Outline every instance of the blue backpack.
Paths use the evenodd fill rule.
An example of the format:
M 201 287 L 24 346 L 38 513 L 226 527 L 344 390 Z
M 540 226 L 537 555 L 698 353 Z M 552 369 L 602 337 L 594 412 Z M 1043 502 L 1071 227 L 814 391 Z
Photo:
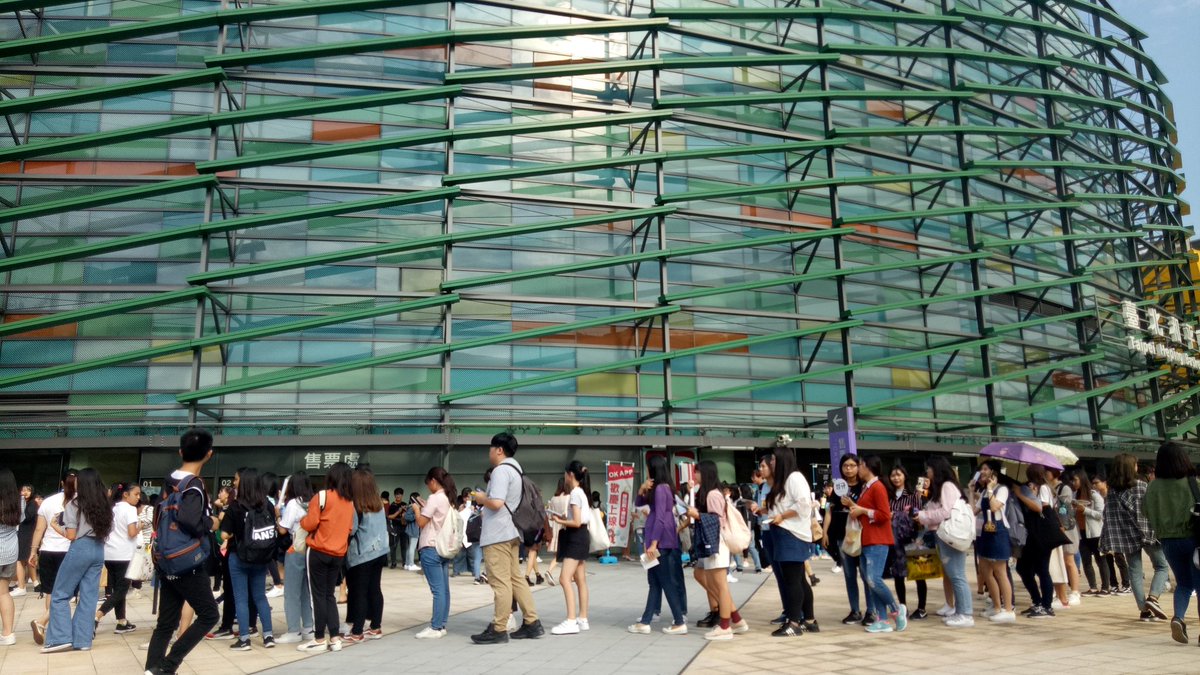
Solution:
M 211 537 L 207 536 L 196 537 L 181 530 L 177 521 L 178 513 L 184 493 L 191 490 L 197 490 L 206 504 L 207 501 L 202 482 L 196 475 L 176 486 L 175 490 L 161 503 L 155 516 L 155 537 L 152 553 L 154 563 L 159 573 L 169 578 L 180 576 L 204 567 L 211 554 Z

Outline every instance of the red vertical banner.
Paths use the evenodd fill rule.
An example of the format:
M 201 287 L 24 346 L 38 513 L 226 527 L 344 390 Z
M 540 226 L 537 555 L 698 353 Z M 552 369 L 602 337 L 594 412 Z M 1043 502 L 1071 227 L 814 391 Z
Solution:
M 607 515 L 606 524 L 610 540 L 614 548 L 625 547 L 628 543 L 629 530 L 632 514 L 632 494 L 634 489 L 635 469 L 634 465 L 616 464 L 607 464 Z

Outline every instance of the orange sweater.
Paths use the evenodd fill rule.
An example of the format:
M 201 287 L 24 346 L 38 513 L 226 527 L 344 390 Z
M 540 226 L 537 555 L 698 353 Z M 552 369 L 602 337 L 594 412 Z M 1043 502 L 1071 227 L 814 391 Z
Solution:
M 325 508 L 321 510 L 319 496 L 315 494 L 310 501 L 308 513 L 300 522 L 300 526 L 307 532 L 306 545 L 318 551 L 334 557 L 344 557 L 347 553 L 349 537 L 353 528 L 354 505 L 334 491 L 327 489 Z

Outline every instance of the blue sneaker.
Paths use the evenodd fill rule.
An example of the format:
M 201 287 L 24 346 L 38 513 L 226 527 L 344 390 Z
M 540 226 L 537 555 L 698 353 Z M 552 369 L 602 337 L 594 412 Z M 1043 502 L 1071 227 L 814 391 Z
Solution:
M 877 620 L 865 628 L 866 632 L 871 633 L 890 633 L 894 631 L 893 625 L 889 622 L 881 620 Z
M 894 617 L 895 623 L 895 630 L 900 633 L 906 629 L 908 624 L 907 609 L 904 604 L 898 604 L 898 610 Z

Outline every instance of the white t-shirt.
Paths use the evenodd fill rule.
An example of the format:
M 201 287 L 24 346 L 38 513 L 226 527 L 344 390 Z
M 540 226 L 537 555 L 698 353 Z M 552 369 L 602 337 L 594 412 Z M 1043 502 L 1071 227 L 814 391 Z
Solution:
M 279 520 L 278 525 L 288 530 L 294 536 L 299 526 L 299 521 L 307 515 L 307 509 L 302 506 L 299 499 L 293 498 L 286 503 Z
M 56 531 L 51 524 L 56 524 L 58 516 L 64 511 L 64 495 L 61 491 L 44 499 L 38 510 L 38 515 L 47 521 L 46 529 L 40 547 L 40 551 L 66 553 L 70 546 L 70 541 Z
M 786 494 L 777 500 L 768 515 L 772 516 L 781 514 L 790 510 L 796 513 L 797 517 L 783 519 L 779 526 L 790 532 L 803 541 L 808 542 L 812 541 L 811 519 L 809 515 L 812 511 L 812 494 L 808 484 L 801 472 L 795 471 L 788 476 L 784 485 Z
M 140 529 L 131 539 L 128 535 L 128 526 L 138 522 L 137 508 L 124 501 L 120 501 L 113 506 L 113 520 L 112 529 L 105 543 L 104 560 L 109 561 L 130 561 L 140 540 Z
M 571 509 L 572 505 L 578 507 L 581 515 L 581 524 L 586 525 L 590 522 L 591 516 L 590 501 L 582 488 L 577 486 L 571 492 L 568 499 L 567 512 L 565 516 L 569 521 L 573 516 Z
M 986 497 L 986 491 L 979 495 L 977 505 L 980 510 L 980 516 L 981 522 L 987 523 L 987 514 L 991 509 L 990 501 Z M 1007 502 L 1009 495 L 1008 488 L 999 484 L 996 488 L 992 498 L 1003 503 Z M 1006 508 L 1003 505 L 998 512 L 993 512 L 992 520 L 999 519 L 1007 529 L 1009 525 L 1005 513 Z

